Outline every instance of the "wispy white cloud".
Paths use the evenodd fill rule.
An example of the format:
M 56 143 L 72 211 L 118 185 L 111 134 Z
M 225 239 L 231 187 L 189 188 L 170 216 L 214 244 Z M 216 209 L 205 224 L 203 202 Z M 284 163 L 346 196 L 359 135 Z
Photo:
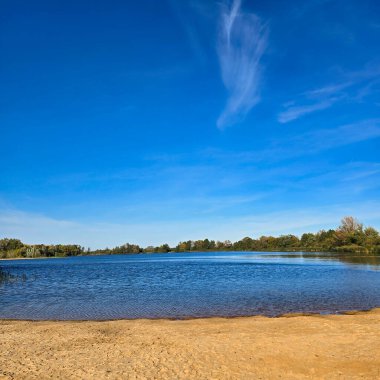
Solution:
M 235 123 L 247 114 L 259 100 L 259 92 L 261 77 L 261 70 L 260 61 L 267 46 L 268 28 L 261 20 L 258 16 L 241 10 L 241 0 L 234 0 L 231 7 L 223 7 L 220 25 L 218 47 L 218 53 L 220 64 L 223 83 L 228 90 L 229 96 L 226 106 L 217 121 L 218 128 L 224 128 Z
M 283 110 L 279 113 L 277 118 L 280 123 L 287 123 L 298 119 L 306 115 L 329 108 L 338 103 L 345 100 L 353 103 L 362 102 L 364 98 L 368 96 L 374 91 L 376 91 L 376 87 L 379 81 L 380 69 L 379 63 L 372 63 L 367 65 L 361 70 L 354 72 L 349 72 L 341 73 L 341 81 L 336 83 L 331 83 L 319 88 L 310 90 L 297 95 L 295 99 L 288 101 L 283 104 Z
M 329 95 L 338 93 L 343 90 L 352 85 L 352 82 L 344 82 L 342 83 L 338 83 L 330 84 L 326 86 L 309 91 L 308 91 L 304 94 L 309 97 L 317 97 L 325 95 Z
M 287 123 L 291 121 L 295 120 L 304 115 L 320 110 L 326 109 L 332 106 L 336 100 L 334 99 L 329 99 L 327 100 L 312 104 L 299 106 L 292 106 L 288 107 L 285 111 L 281 112 L 278 117 L 278 121 L 281 123 Z
M 339 126 L 332 128 L 324 128 L 304 133 L 287 140 L 286 148 L 277 150 L 278 154 L 285 158 L 288 158 L 310 154 L 315 154 L 326 150 L 333 149 L 343 146 L 353 144 L 380 137 L 380 119 L 369 119 L 353 123 Z
M 299 96 L 298 104 L 296 100 L 288 101 L 283 104 L 284 111 L 280 112 L 278 116 L 278 121 L 281 123 L 287 123 L 308 114 L 329 108 L 342 99 L 346 97 L 344 90 L 352 85 L 352 82 L 343 82 L 341 83 L 335 83 L 305 92 Z
M 203 152 L 204 156 L 211 160 L 224 160 L 228 162 L 242 163 L 277 162 L 307 155 L 314 154 L 327 150 L 338 148 L 342 146 L 353 144 L 380 137 L 380 119 L 367 119 L 353 123 L 334 127 L 317 129 L 294 136 L 282 138 L 277 138 L 273 140 L 267 140 L 265 149 L 250 151 L 221 151 L 214 149 L 208 149 Z
M 308 145 L 310 151 L 315 152 L 355 143 L 371 139 L 380 137 L 380 119 L 372 119 L 346 125 L 331 129 L 322 129 L 304 134 L 294 141 L 300 141 L 304 147 Z

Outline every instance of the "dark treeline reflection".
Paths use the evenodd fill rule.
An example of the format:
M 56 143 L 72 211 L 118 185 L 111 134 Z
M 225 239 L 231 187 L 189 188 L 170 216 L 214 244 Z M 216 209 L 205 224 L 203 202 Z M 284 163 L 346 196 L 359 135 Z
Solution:
M 0 258 L 7 258 L 61 257 L 94 254 L 127 254 L 158 252 L 224 251 L 277 251 L 334 252 L 344 252 L 370 254 L 380 254 L 380 236 L 378 231 L 372 227 L 365 227 L 353 217 L 344 217 L 337 229 L 323 230 L 316 233 L 305 233 L 300 237 L 290 234 L 277 237 L 263 236 L 257 239 L 246 237 L 236 242 L 227 241 L 216 241 L 207 239 L 201 240 L 179 242 L 176 247 L 170 247 L 167 243 L 156 247 L 150 246 L 143 248 L 138 245 L 127 243 L 121 246 L 92 251 L 78 245 L 27 245 L 16 239 L 0 239 Z
M 348 252 L 298 252 L 285 254 L 281 252 L 282 253 L 273 253 L 264 255 L 266 258 L 297 259 L 305 259 L 324 260 L 322 261 L 330 260 L 335 262 L 337 261 L 348 264 L 364 266 L 363 265 L 374 267 L 380 267 L 380 254 L 372 254 L 357 252 L 358 253 Z

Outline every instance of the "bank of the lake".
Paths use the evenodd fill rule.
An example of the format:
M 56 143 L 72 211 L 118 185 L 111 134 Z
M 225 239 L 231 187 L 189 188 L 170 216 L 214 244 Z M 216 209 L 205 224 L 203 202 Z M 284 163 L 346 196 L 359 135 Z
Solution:
M 192 319 L 188 320 L 149 320 L 89 321 L 84 322 L 74 321 L 60 322 L 0 321 L 0 379 L 115 379 L 277 379 L 303 379 L 307 378 L 330 379 L 380 379 L 380 309 L 350 315 L 299 316 L 272 318 L 261 317 Z

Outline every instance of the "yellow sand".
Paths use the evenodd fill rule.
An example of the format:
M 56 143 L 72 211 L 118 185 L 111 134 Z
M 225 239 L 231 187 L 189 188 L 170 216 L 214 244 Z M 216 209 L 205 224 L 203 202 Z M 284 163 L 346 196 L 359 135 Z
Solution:
M 0 321 L 0 379 L 208 379 L 302 379 L 306 378 L 325 379 L 380 379 L 380 308 L 371 312 L 336 316 L 298 316 L 275 318 L 256 317 L 227 319 L 218 318 L 181 321 L 159 320 L 128 320 L 99 322 L 46 322 Z

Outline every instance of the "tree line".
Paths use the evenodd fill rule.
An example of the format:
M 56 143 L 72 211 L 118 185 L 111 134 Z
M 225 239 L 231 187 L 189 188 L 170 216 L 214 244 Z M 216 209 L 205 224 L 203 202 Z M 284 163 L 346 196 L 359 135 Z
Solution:
M 86 252 L 84 247 L 82 247 L 79 245 L 64 245 L 60 244 L 56 245 L 49 245 L 39 244 L 31 245 L 23 243 L 21 240 L 12 238 L 5 238 L 0 240 L 0 258 L 26 258 L 49 257 L 64 257 L 82 255 Z
M 343 218 L 339 227 L 335 229 L 323 230 L 316 233 L 304 233 L 300 237 L 290 234 L 277 237 L 269 236 L 262 236 L 257 239 L 246 237 L 236 242 L 227 241 L 218 241 L 206 239 L 202 240 L 191 240 L 180 242 L 174 247 L 164 244 L 155 247 L 151 246 L 143 248 L 138 245 L 129 243 L 113 248 L 100 249 L 92 251 L 78 245 L 27 245 L 16 239 L 0 239 L 0 257 L 4 258 L 21 257 L 61 257 L 83 255 L 116 254 L 124 254 L 178 252 L 215 251 L 283 251 L 330 252 L 345 252 L 369 254 L 380 254 L 380 236 L 378 231 L 372 227 L 365 227 L 353 217 L 349 216 Z

